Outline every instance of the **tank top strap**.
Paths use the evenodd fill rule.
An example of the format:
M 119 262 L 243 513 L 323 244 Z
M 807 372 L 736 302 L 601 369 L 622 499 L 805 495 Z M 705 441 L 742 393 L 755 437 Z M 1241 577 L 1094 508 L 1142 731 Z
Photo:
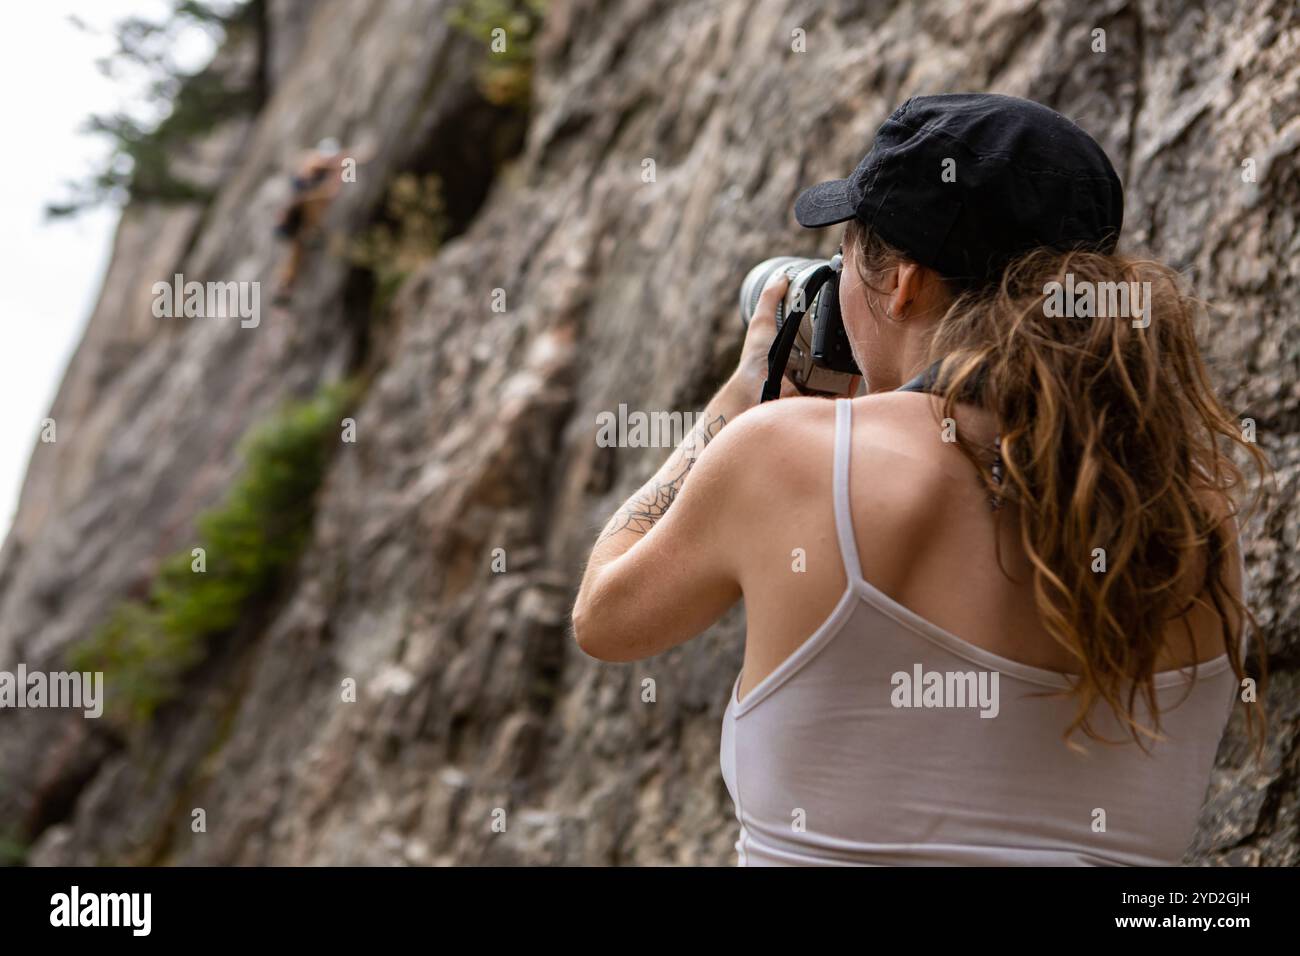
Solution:
M 836 424 L 833 467 L 833 497 L 835 521 L 840 550 L 845 572 L 851 583 L 860 581 L 862 576 L 856 541 L 853 529 L 850 505 L 850 457 L 852 430 L 852 399 L 841 398 L 836 400 Z

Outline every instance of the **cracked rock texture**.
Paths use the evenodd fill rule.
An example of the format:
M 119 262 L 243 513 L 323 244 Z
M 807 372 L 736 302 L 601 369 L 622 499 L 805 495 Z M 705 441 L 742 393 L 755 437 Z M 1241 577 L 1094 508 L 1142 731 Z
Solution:
M 482 100 L 472 79 L 484 50 L 447 26 L 447 4 L 431 0 L 269 0 L 268 101 L 257 116 L 215 129 L 200 149 L 217 196 L 208 207 L 132 205 L 124 215 L 103 293 L 53 405 L 58 442 L 36 445 L 15 523 L 0 555 L 0 666 L 57 669 L 66 646 L 91 634 L 116 600 L 143 592 L 160 558 L 189 544 L 195 514 L 219 499 L 238 467 L 238 436 L 283 399 L 361 366 L 373 372 L 356 414 L 359 440 L 337 451 L 321 492 L 310 546 L 278 595 L 214 645 L 179 701 L 122 738 L 65 712 L 0 711 L 0 821 L 36 863 L 175 864 L 732 863 L 735 825 L 716 759 L 720 717 L 740 660 L 744 614 L 738 609 L 701 639 L 652 661 L 611 667 L 587 660 L 566 637 L 567 614 L 581 564 L 603 517 L 654 469 L 662 452 L 597 448 L 596 413 L 618 407 L 693 411 L 727 372 L 741 340 L 734 295 L 747 266 L 769 254 L 826 252 L 826 238 L 798 230 L 789 210 L 800 187 L 850 170 L 881 119 L 913 93 L 987 89 L 1039 99 L 1078 121 L 1104 144 L 1127 186 L 1126 241 L 1190 272 L 1214 310 L 1204 338 L 1217 380 L 1276 466 L 1278 494 L 1247 529 L 1254 602 L 1272 658 L 1271 735 L 1262 766 L 1251 763 L 1238 721 L 1223 744 L 1191 862 L 1278 865 L 1300 864 L 1297 486 L 1300 481 L 1300 230 L 1300 22 L 1291 2 L 857 2 L 552 0 L 538 44 L 528 121 Z M 333 234 L 354 234 L 376 219 L 391 175 L 408 170 L 440 174 L 459 234 L 405 283 L 390 308 L 373 315 L 346 262 L 324 251 L 312 260 L 292 309 L 265 309 L 256 330 L 228 320 L 154 320 L 149 285 L 170 276 L 271 281 L 281 252 L 270 233 L 294 153 L 327 135 L 377 146 L 329 214 Z M 340 702 L 341 680 L 356 679 L 357 702 Z M 207 833 L 190 832 L 192 809 L 206 810 Z M 791 51 L 793 30 L 805 30 L 807 53 Z

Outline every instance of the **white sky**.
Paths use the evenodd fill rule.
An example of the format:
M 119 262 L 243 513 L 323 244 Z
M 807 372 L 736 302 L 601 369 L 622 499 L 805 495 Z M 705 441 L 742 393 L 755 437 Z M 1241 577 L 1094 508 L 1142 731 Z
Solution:
M 93 307 L 107 263 L 118 215 L 116 208 L 99 208 L 72 219 L 45 221 L 44 205 L 66 198 L 65 181 L 83 179 L 108 154 L 105 140 L 78 132 L 88 115 L 124 109 L 138 113 L 140 86 L 105 78 L 95 62 L 116 47 L 104 30 L 129 15 L 157 18 L 170 8 L 164 0 L 43 0 L 5 5 L 5 29 L 0 32 L 0 100 L 3 146 L 0 156 L 0 202 L 4 223 L 0 231 L 0 312 L 6 328 L 0 351 L 0 537 L 7 534 L 30 453 L 69 359 Z M 200 40 L 187 44 L 183 61 L 190 69 L 211 52 Z M 68 19 L 73 14 L 94 29 L 92 33 L 77 29 Z

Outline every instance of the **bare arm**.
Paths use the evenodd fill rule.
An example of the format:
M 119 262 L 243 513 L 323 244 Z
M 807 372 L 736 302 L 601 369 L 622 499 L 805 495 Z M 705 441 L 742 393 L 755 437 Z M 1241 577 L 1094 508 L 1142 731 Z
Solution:
M 743 385 L 733 379 L 713 398 L 700 415 L 695 426 L 654 475 L 618 509 L 605 525 L 596 542 L 588 563 L 588 573 L 605 565 L 627 551 L 665 515 L 684 487 L 687 478 L 703 450 L 729 421 L 733 420 L 747 407 L 743 402 Z
M 705 407 L 696 425 L 650 480 L 622 504 L 607 522 L 594 545 L 573 610 L 574 637 L 588 655 L 608 660 L 631 660 L 651 656 L 694 636 L 714 622 L 741 596 L 732 556 L 728 553 L 729 523 L 736 518 L 727 488 L 739 463 L 734 449 L 714 444 L 725 428 L 756 403 L 765 373 L 766 352 L 775 331 L 774 310 L 786 287 L 783 279 L 765 289 L 736 372 Z

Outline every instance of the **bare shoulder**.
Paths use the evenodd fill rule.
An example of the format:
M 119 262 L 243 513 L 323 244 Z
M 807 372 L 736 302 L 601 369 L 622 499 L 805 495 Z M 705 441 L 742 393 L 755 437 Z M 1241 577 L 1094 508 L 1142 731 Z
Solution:
M 792 397 L 758 405 L 737 418 L 731 425 L 731 440 L 745 446 L 768 441 L 796 448 L 803 442 L 815 437 L 834 437 L 837 401 L 819 397 Z M 889 392 L 851 399 L 854 426 L 864 425 L 883 434 L 895 433 L 898 438 L 916 434 L 920 429 L 936 429 L 939 420 L 934 410 L 935 404 L 929 395 Z
M 946 430 L 950 433 L 958 427 L 958 422 L 945 419 L 942 415 L 940 400 L 928 394 L 911 392 L 886 392 L 854 399 L 853 406 L 855 436 L 867 441 L 880 440 L 891 447 L 897 448 L 915 446 L 932 450 L 934 441 L 943 439 Z
M 769 438 L 798 437 L 805 429 L 829 426 L 833 427 L 836 401 L 814 397 L 789 397 L 755 406 L 738 417 L 732 424 L 750 437 L 762 435 Z
M 825 468 L 824 456 L 829 455 L 834 443 L 835 401 L 810 397 L 790 397 L 756 406 L 737 417 L 710 443 L 709 452 L 726 458 L 739 483 L 753 485 L 756 491 L 772 491 L 775 486 L 800 483 L 815 470 Z
M 854 503 L 872 512 L 870 520 L 910 526 L 915 519 L 933 520 L 937 502 L 958 499 L 961 507 L 983 507 L 984 498 L 976 474 L 950 437 L 951 427 L 979 428 L 979 423 L 942 421 L 937 403 L 930 396 L 916 393 L 884 393 L 852 399 L 851 471 Z M 754 510 L 771 511 L 773 501 L 809 500 L 809 508 L 829 496 L 836 431 L 836 401 L 810 397 L 795 397 L 767 403 L 748 410 L 729 423 L 710 444 L 700 466 L 710 459 L 703 483 L 716 484 L 751 518 Z
M 926 498 L 939 493 L 965 498 L 967 491 L 982 501 L 984 496 L 971 463 L 956 441 L 959 436 L 970 446 L 994 448 L 997 426 L 990 412 L 959 404 L 947 418 L 941 400 L 929 394 L 910 392 L 888 392 L 856 399 L 853 405 L 853 465 L 856 473 L 882 492 L 893 486 L 901 496 Z
M 739 416 L 713 440 L 718 456 L 728 458 L 728 468 L 735 468 L 770 492 L 774 484 L 808 486 L 810 482 L 821 485 L 829 475 L 836 434 L 836 401 L 811 397 L 794 397 L 759 405 Z M 945 424 L 938 415 L 936 403 L 928 396 L 914 393 L 884 393 L 852 399 L 852 413 L 855 483 L 879 468 L 896 477 L 908 476 L 910 482 L 926 472 L 942 478 L 943 466 L 961 470 L 960 454 L 944 443 Z

